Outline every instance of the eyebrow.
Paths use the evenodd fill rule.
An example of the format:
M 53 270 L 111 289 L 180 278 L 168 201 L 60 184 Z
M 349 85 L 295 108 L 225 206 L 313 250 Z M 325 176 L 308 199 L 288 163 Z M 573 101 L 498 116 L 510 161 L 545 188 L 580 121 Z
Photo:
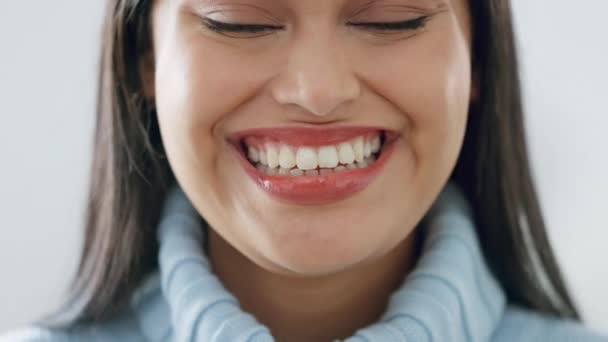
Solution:
M 434 8 L 433 10 L 439 10 L 443 9 L 448 6 L 447 2 L 450 0 L 413 0 L 415 1 L 426 2 L 427 4 L 431 4 Z M 361 3 L 357 5 L 357 8 L 362 9 L 368 8 L 374 4 L 384 0 L 370 0 L 366 1 L 356 0 L 346 0 L 347 4 L 349 2 L 361 1 Z M 222 2 L 224 0 L 198 0 L 201 5 L 205 4 L 210 5 L 215 5 Z M 278 2 L 282 2 L 286 0 L 265 0 L 271 3 Z
M 437 9 L 447 6 L 447 0 L 415 0 L 417 1 L 421 1 L 425 2 L 430 3 Z M 382 1 L 383 0 L 369 0 L 369 1 L 362 3 L 363 7 L 370 6 L 374 4 L 375 3 Z M 351 1 L 355 1 L 357 0 L 353 0 Z
M 432 0 L 432 2 L 437 8 L 441 8 L 447 5 L 446 1 L 448 0 Z
M 426 0 L 431 2 L 439 7 L 443 5 L 446 5 L 446 0 Z M 201 2 L 206 2 L 210 4 L 214 4 L 215 3 L 223 1 L 221 0 L 204 0 Z M 371 0 L 367 2 L 367 4 L 371 4 L 383 0 Z M 284 1 L 282 0 L 276 0 L 279 1 Z M 351 1 L 355 1 L 357 0 L 353 0 Z

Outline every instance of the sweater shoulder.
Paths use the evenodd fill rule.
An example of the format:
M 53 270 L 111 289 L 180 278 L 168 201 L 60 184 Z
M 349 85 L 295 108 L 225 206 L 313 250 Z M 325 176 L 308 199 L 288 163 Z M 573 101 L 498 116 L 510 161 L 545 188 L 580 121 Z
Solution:
M 28 326 L 0 335 L 0 342 L 67 342 L 71 340 L 69 338 L 66 332 L 60 331 L 54 331 L 50 329 L 45 328 L 36 326 Z
M 63 328 L 51 328 L 38 325 L 31 325 L 9 332 L 4 335 L 0 334 L 0 342 L 74 342 L 81 341 L 100 342 L 104 341 L 131 342 L 146 341 L 140 330 L 139 325 L 131 314 L 125 313 L 109 321 L 92 324 L 71 326 Z
M 144 341 L 154 342 L 171 340 L 172 330 L 169 324 L 171 320 L 167 303 L 161 293 L 160 282 L 158 274 L 152 274 L 147 279 L 133 295 L 130 305 L 110 320 L 102 322 L 83 325 L 70 326 L 63 328 L 49 328 L 38 325 L 32 325 L 4 334 L 0 333 L 0 342 L 78 342 L 82 341 L 95 342 L 115 341 L 120 342 L 135 342 Z
M 522 342 L 543 341 L 566 342 L 608 342 L 608 337 L 583 325 L 582 323 L 572 320 L 549 316 L 535 311 L 516 306 L 508 305 L 502 319 L 496 329 L 492 339 L 493 342 L 503 342 L 518 341 Z

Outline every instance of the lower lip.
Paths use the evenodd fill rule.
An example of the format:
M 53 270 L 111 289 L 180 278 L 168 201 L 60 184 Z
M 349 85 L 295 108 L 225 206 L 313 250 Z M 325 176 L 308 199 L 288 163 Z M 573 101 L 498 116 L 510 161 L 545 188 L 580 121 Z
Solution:
M 236 152 L 239 163 L 244 169 L 247 175 L 265 192 L 278 199 L 296 204 L 325 204 L 345 199 L 365 189 L 379 174 L 392 154 L 396 144 L 397 136 L 388 132 L 379 159 L 367 167 L 360 169 L 347 170 L 332 174 L 312 176 L 271 176 L 257 170 L 237 147 L 231 144 L 232 150 Z

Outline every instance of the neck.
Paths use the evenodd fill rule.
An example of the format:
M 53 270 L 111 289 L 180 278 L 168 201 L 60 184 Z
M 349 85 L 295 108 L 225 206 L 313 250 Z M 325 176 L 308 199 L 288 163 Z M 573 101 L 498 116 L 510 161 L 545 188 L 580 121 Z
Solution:
M 213 270 L 228 290 L 238 299 L 242 309 L 252 314 L 256 319 L 269 328 L 277 341 L 330 341 L 351 336 L 359 329 L 376 322 L 384 312 L 390 296 L 401 284 L 406 274 L 411 270 L 419 254 L 418 229 L 415 230 L 397 246 L 384 256 L 372 262 L 339 273 L 318 277 L 305 278 L 272 273 L 256 265 L 234 248 L 211 228 L 209 230 L 208 251 Z

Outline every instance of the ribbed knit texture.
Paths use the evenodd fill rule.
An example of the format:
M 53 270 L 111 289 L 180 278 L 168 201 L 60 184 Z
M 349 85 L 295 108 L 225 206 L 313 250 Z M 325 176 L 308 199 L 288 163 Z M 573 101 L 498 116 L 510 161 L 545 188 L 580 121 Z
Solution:
M 458 342 L 462 341 L 523 342 L 541 341 L 562 342 L 608 342 L 607 338 L 586 329 L 581 324 L 546 316 L 520 308 L 506 305 L 504 293 L 487 268 L 477 240 L 469 206 L 456 185 L 447 184 L 425 217 L 424 222 L 427 231 L 422 254 L 413 270 L 390 298 L 386 312 L 377 323 L 362 328 L 345 341 L 352 342 Z M 205 228 L 200 225 L 197 213 L 181 190 L 176 186 L 167 197 L 158 229 L 160 270 L 148 277 L 132 297 L 129 311 L 109 322 L 92 326 L 77 326 L 67 330 L 53 331 L 38 327 L 22 329 L 0 338 L 0 342 L 17 341 L 46 341 L 51 342 L 86 341 L 217 342 L 269 342 L 274 340 L 269 329 L 241 309 L 236 298 L 228 292 L 212 271 L 204 251 Z
M 422 256 L 413 272 L 409 274 L 401 288 L 392 295 L 387 311 L 379 322 L 360 330 L 346 342 L 385 341 L 486 341 L 501 318 L 505 305 L 504 295 L 485 265 L 476 241 L 468 207 L 462 196 L 454 186 L 448 184 L 440 195 L 427 215 L 428 234 L 424 244 Z M 270 331 L 249 314 L 241 310 L 236 299 L 223 286 L 210 269 L 209 263 L 202 249 L 204 242 L 204 229 L 199 223 L 197 213 L 179 188 L 175 188 L 169 195 L 158 234 L 161 248 L 159 258 L 162 290 L 170 308 L 172 321 L 171 328 L 177 341 L 273 341 Z

